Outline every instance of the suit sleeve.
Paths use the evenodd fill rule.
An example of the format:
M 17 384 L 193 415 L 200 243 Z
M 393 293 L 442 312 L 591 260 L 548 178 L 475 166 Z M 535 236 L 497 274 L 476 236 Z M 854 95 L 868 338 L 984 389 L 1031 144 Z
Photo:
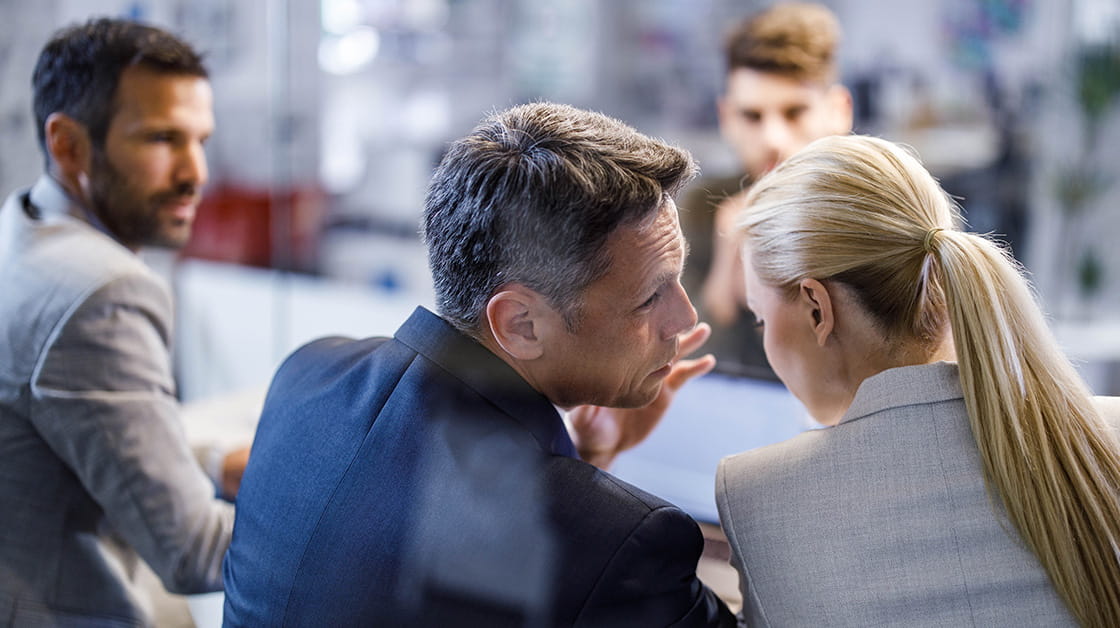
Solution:
M 577 626 L 645 627 L 656 626 L 670 626 L 676 628 L 735 626 L 734 619 L 724 604 L 696 576 L 696 568 L 703 546 L 703 539 L 695 522 L 675 507 L 661 507 L 652 510 L 635 528 L 608 563 L 577 622 Z
M 33 423 L 55 453 L 64 461 L 103 510 L 114 531 L 141 555 L 172 593 L 194 593 L 221 589 L 221 561 L 230 539 L 233 517 L 232 506 L 214 498 L 214 489 L 193 456 L 180 423 L 179 406 L 174 394 L 169 349 L 171 306 L 166 290 L 152 276 L 130 275 L 112 281 L 80 301 L 55 331 L 38 358 L 31 382 Z
M 728 475 L 733 473 L 731 459 L 725 458 L 720 463 L 717 469 L 716 486 L 716 499 L 720 522 L 731 549 L 730 563 L 736 570 L 739 576 L 740 590 L 743 607 L 738 617 L 739 627 L 764 627 L 770 625 L 761 611 L 761 605 L 755 592 L 751 578 L 743 559 L 743 555 L 740 544 L 741 539 L 737 530 L 730 502 L 732 498 L 728 486 Z

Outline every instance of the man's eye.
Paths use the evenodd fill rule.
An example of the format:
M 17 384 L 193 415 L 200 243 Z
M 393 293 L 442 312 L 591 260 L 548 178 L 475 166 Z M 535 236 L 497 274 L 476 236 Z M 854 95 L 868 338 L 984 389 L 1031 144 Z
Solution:
M 639 309 L 644 309 L 650 307 L 654 304 L 660 299 L 662 291 L 658 290 L 639 306 Z

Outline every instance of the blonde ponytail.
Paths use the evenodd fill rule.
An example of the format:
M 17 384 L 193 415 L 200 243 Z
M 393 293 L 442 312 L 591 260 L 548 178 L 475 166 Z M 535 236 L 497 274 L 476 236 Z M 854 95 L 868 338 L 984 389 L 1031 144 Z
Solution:
M 968 414 L 990 486 L 1002 500 L 1010 520 L 1039 559 L 1063 599 L 1083 626 L 1120 627 L 1120 444 L 1093 406 L 1090 394 L 1053 339 L 1022 276 L 1004 252 L 982 236 L 948 231 L 935 235 L 933 249 L 942 278 Z
M 981 236 L 957 231 L 957 208 L 915 158 L 897 145 L 871 137 L 848 136 L 819 139 L 764 177 L 750 190 L 740 222 L 741 233 L 751 250 L 752 270 L 762 282 L 793 292 L 802 278 L 838 281 L 853 289 L 888 339 L 908 339 L 932 348 L 951 330 L 967 411 L 990 491 L 1001 500 L 1012 523 L 1038 559 L 1074 616 L 1083 626 L 1120 628 L 1120 440 L 1097 412 L 1089 392 L 1055 342 L 1017 265 L 999 246 Z

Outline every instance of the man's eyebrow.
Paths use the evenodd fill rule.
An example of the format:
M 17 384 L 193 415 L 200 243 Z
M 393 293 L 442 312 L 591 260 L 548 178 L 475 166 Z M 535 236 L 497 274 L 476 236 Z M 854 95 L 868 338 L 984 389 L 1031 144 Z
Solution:
M 643 285 L 646 292 L 651 288 L 659 288 L 664 285 L 679 278 L 680 274 L 679 272 L 667 270 L 658 274 L 651 278 L 651 280 Z

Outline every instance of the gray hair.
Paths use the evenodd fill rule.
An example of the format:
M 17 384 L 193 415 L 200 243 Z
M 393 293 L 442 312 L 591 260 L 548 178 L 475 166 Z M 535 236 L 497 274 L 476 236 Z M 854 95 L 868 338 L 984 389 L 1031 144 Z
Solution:
M 425 204 L 423 231 L 434 281 L 438 312 L 463 333 L 477 335 L 487 300 L 503 285 L 517 282 L 545 296 L 573 330 L 578 326 L 582 291 L 605 273 L 611 262 L 604 246 L 613 230 L 652 215 L 696 175 L 697 168 L 689 152 L 644 135 L 614 118 L 564 105 L 539 103 L 519 106 L 488 117 L 468 135 L 452 144 L 434 174 Z

